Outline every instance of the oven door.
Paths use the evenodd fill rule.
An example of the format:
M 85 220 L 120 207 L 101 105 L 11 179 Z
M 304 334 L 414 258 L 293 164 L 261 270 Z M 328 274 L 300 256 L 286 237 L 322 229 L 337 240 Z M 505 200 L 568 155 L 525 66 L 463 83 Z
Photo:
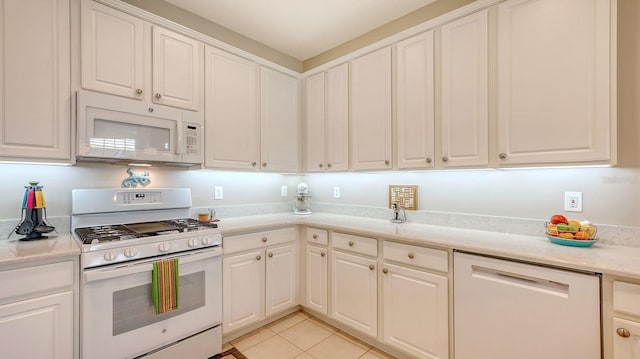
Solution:
M 81 347 L 82 357 L 94 359 L 133 358 L 220 324 L 222 315 L 221 282 L 221 247 L 207 250 L 198 251 L 111 266 L 85 270 L 83 274 L 81 290 Z M 160 259 L 170 259 L 179 258 L 179 305 L 177 309 L 161 314 L 155 314 L 151 290 L 152 286 L 151 277 L 153 262 Z

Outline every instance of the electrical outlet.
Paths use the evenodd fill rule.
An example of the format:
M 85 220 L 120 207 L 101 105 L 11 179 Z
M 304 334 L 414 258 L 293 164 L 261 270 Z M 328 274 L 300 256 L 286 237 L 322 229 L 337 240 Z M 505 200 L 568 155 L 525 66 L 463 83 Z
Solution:
M 582 192 L 564 192 L 564 210 L 571 212 L 582 212 Z
M 334 198 L 340 198 L 341 194 L 340 191 L 340 187 L 336 187 L 338 186 L 334 187 Z
M 281 185 L 281 195 L 282 197 L 286 197 L 287 195 L 288 190 L 287 186 L 283 185 L 282 187 Z
M 219 200 L 223 199 L 223 187 L 221 186 L 215 186 L 214 189 L 214 198 L 215 200 Z

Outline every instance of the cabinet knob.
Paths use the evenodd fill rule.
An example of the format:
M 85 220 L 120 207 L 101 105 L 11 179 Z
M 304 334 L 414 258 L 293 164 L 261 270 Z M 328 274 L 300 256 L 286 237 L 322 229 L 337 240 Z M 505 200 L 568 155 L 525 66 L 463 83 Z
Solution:
M 252 163 L 251 161 L 251 166 L 254 167 L 257 165 L 257 162 L 253 161 Z
M 268 239 L 266 238 L 268 237 L 263 237 L 262 240 L 263 243 L 266 243 Z
M 624 338 L 627 338 L 631 336 L 631 334 L 628 329 L 622 328 L 617 328 L 616 331 L 616 333 L 620 336 Z
M 447 156 L 443 156 L 442 159 L 443 162 L 448 162 L 448 157 Z
M 413 259 L 415 257 L 414 253 L 410 252 L 408 254 L 408 258 Z
M 273 253 L 271 251 L 269 254 L 268 252 L 268 257 L 271 258 L 273 257 Z
M 262 167 L 266 167 L 267 165 L 266 161 L 265 163 L 264 161 L 262 164 Z
M 156 93 L 155 96 L 156 99 L 159 99 L 163 96 L 159 93 Z
M 383 268 L 382 272 L 385 274 L 389 273 L 388 272 L 388 269 L 387 268 Z
M 148 110 L 148 112 L 152 113 L 154 110 L 152 107 L 149 107 Z
M 325 257 L 326 255 L 326 253 L 325 252 L 321 252 L 320 256 L 321 254 L 321 257 Z
M 319 166 L 319 168 L 323 168 L 324 167 L 322 163 L 320 163 Z
M 501 153 L 498 155 L 499 159 L 506 159 L 507 156 L 506 153 Z
M 327 165 L 328 168 L 331 168 L 332 166 L 331 162 L 330 164 L 329 162 Z
M 256 258 L 256 260 L 260 261 L 261 260 L 261 256 L 259 255 L 257 255 Z
M 375 268 L 376 267 L 372 264 L 370 264 L 369 267 L 370 270 L 374 270 Z
M 354 242 L 353 241 L 349 241 L 348 244 L 349 246 L 353 246 L 354 244 Z
M 426 163 L 432 163 L 432 158 L 428 157 L 427 159 L 426 157 Z
M 318 238 L 317 234 L 313 234 L 312 237 L 313 239 L 317 239 Z
M 141 95 L 143 92 L 143 90 L 141 89 L 136 89 L 136 91 L 135 91 L 137 95 Z
M 385 165 L 389 165 L 390 163 L 390 161 L 388 160 L 386 160 L 384 161 Z

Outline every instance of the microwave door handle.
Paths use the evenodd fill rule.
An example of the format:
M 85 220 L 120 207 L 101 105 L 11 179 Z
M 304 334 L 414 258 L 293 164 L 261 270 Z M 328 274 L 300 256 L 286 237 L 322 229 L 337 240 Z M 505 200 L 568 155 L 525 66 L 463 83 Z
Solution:
M 179 155 L 183 155 L 184 151 L 184 145 L 183 141 L 184 131 L 184 127 L 183 129 L 184 124 L 182 121 L 178 121 L 177 124 L 177 133 L 176 150 L 176 154 Z
M 139 273 L 152 271 L 155 260 L 151 260 L 128 265 L 120 266 L 114 268 L 110 268 L 91 270 L 84 273 L 84 282 L 87 283 L 102 280 L 110 279 Z M 198 252 L 194 254 L 189 254 L 165 258 L 168 259 L 179 258 L 179 264 L 186 264 L 211 258 L 222 255 L 222 249 L 218 248 L 213 250 L 204 252 Z

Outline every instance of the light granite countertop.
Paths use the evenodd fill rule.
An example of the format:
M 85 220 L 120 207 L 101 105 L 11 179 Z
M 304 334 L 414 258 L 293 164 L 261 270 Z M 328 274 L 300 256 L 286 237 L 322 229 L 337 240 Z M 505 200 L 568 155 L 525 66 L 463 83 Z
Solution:
M 453 249 L 578 270 L 616 275 L 640 280 L 640 248 L 597 243 L 589 248 L 580 248 L 557 245 L 550 242 L 541 231 L 540 235 L 527 235 L 495 232 L 407 222 L 399 224 L 392 223 L 387 220 L 323 213 L 300 216 L 289 213 L 280 213 L 226 218 L 218 222 L 224 236 L 294 225 L 302 225 L 362 235 L 379 239 L 385 239 L 449 250 Z M 0 266 L 62 257 L 80 256 L 80 248 L 69 234 L 61 234 L 47 239 L 34 241 L 0 240 Z
M 70 234 L 59 234 L 61 235 L 50 236 L 46 239 L 27 241 L 20 241 L 16 235 L 14 239 L 0 240 L 0 265 L 8 265 L 25 263 L 33 261 L 47 260 L 57 258 L 61 258 L 79 256 L 81 252 L 80 248 L 73 239 Z
M 504 233 L 413 223 L 394 224 L 387 220 L 320 213 L 302 216 L 286 213 L 276 214 L 249 216 L 224 219 L 218 222 L 224 236 L 242 232 L 249 232 L 291 225 L 306 225 L 318 228 L 347 232 L 380 239 L 387 239 L 437 248 L 459 250 L 578 270 L 608 274 L 640 279 L 640 248 L 609 245 L 598 243 L 586 248 L 564 246 L 551 243 L 542 232 L 538 236 Z

